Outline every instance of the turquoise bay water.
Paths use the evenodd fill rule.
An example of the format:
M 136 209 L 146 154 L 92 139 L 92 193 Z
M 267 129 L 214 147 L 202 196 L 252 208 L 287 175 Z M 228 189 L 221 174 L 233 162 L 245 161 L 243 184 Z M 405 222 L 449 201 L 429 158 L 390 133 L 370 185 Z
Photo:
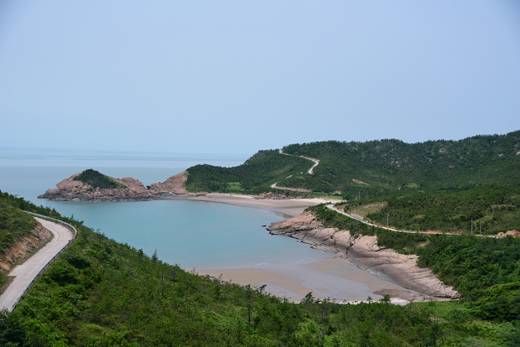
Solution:
M 0 150 L 0 190 L 20 196 L 38 205 L 53 207 L 62 214 L 84 221 L 86 225 L 119 242 L 126 243 L 151 255 L 156 250 L 161 260 L 188 269 L 260 266 L 304 262 L 331 257 L 326 253 L 314 250 L 290 238 L 269 235 L 262 225 L 268 225 L 283 218 L 269 211 L 254 208 L 221 204 L 180 200 L 139 202 L 97 203 L 48 201 L 36 198 L 63 179 L 90 167 L 110 176 L 119 178 L 129 176 L 138 179 L 145 184 L 161 182 L 193 165 L 204 163 L 221 166 L 235 166 L 243 163 L 247 156 L 206 156 L 122 153 L 52 152 Z

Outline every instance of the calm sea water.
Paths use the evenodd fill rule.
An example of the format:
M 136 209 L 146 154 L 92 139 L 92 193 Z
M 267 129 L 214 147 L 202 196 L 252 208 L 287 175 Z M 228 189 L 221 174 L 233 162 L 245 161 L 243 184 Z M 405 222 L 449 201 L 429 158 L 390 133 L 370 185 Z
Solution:
M 37 196 L 52 188 L 63 179 L 88 168 L 92 168 L 110 176 L 120 178 L 129 176 L 138 179 L 146 185 L 157 182 L 161 182 L 193 165 L 204 163 L 221 166 L 236 166 L 244 162 L 248 156 L 218 156 L 212 155 L 117 153 L 59 152 L 8 150 L 0 150 L 0 190 L 22 197 L 38 205 L 53 207 L 62 214 L 84 221 L 86 225 L 119 242 L 126 243 L 151 255 L 156 250 L 161 260 L 188 269 L 260 266 L 304 262 L 331 257 L 329 254 L 311 249 L 307 246 L 289 238 L 269 235 L 262 225 L 268 225 L 283 218 L 269 211 L 254 208 L 203 202 L 181 201 L 118 202 L 110 203 L 60 202 L 37 199 Z

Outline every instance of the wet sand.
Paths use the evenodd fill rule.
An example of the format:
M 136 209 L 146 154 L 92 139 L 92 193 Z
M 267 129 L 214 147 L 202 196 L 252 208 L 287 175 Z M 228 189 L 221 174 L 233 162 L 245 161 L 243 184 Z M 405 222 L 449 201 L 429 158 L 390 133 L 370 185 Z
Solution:
M 222 275 L 223 280 L 244 285 L 249 284 L 254 287 L 266 285 L 265 290 L 274 295 L 287 298 L 288 300 L 298 302 L 308 293 L 312 292 L 315 298 L 327 298 L 339 300 L 354 301 L 366 300 L 369 296 L 375 300 L 383 297 L 372 292 L 385 289 L 392 289 L 405 290 L 397 285 L 380 279 L 347 263 L 343 258 L 331 258 L 308 263 L 285 264 L 274 266 L 265 267 L 226 269 L 199 269 L 195 270 L 201 275 L 209 275 L 217 278 Z
M 321 199 L 282 199 L 278 200 L 272 199 L 256 199 L 250 195 L 229 194 L 221 193 L 210 193 L 204 196 L 190 197 L 186 199 L 188 200 L 230 204 L 254 207 L 270 210 L 283 215 L 286 217 L 294 217 L 299 215 L 308 207 L 327 202 L 327 200 Z

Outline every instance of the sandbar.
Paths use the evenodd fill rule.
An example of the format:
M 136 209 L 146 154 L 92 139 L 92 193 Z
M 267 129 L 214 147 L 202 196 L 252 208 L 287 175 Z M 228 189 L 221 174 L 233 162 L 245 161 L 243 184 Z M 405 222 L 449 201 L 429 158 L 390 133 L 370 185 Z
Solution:
M 186 200 L 229 204 L 254 207 L 270 210 L 276 213 L 284 215 L 286 217 L 294 217 L 299 215 L 308 207 L 323 203 L 329 202 L 329 200 L 319 199 L 258 199 L 251 195 L 230 194 L 222 193 L 210 193 L 203 196 L 189 197 Z

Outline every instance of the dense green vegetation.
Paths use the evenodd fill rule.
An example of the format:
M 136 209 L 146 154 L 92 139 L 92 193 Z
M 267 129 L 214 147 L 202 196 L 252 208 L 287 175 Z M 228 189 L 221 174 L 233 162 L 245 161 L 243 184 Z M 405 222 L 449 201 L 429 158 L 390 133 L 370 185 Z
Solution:
M 92 169 L 87 169 L 73 179 L 90 185 L 94 189 L 98 188 L 103 189 L 128 188 L 126 186 L 120 183 L 105 175 L 104 175 L 97 171 Z
M 311 167 L 313 163 L 306 159 L 284 155 L 274 150 L 260 151 L 240 166 L 229 168 L 206 165 L 197 165 L 187 170 L 189 174 L 186 184 L 186 188 L 190 191 L 200 191 L 238 193 L 258 193 L 270 191 L 270 185 L 290 175 L 306 171 Z
M 187 185 L 189 191 L 209 191 L 251 193 L 270 191 L 269 185 L 277 181 L 281 187 L 305 188 L 317 192 L 328 192 L 341 191 L 345 198 L 350 199 L 357 197 L 366 198 L 398 193 L 433 192 L 451 192 L 462 191 L 479 187 L 500 187 L 506 189 L 518 187 L 520 183 L 520 130 L 504 135 L 477 136 L 458 141 L 430 141 L 422 143 L 408 144 L 396 139 L 364 142 L 343 142 L 333 141 L 295 144 L 284 147 L 284 153 L 294 156 L 281 155 L 276 151 L 260 151 L 241 166 L 230 168 L 216 167 L 208 165 L 198 165 L 188 169 L 189 175 Z M 313 163 L 297 156 L 301 155 L 319 159 L 320 163 L 311 174 L 306 173 Z
M 244 287 L 207 276 L 201 277 L 160 261 L 155 253 L 151 257 L 125 244 L 117 243 L 71 219 L 62 217 L 54 211 L 33 205 L 21 199 L 10 197 L 10 204 L 38 210 L 42 213 L 63 219 L 78 226 L 78 238 L 50 267 L 35 283 L 27 295 L 12 313 L 0 312 L 0 345 L 5 346 L 292 346 L 433 346 L 470 345 L 474 342 L 486 341 L 504 345 L 514 340 L 517 331 L 511 323 L 501 323 L 509 325 L 500 334 L 482 324 L 470 324 L 460 320 L 460 314 L 441 318 L 432 315 L 432 307 L 398 306 L 388 304 L 386 299 L 376 302 L 353 305 L 334 304 L 327 300 L 315 300 L 310 294 L 298 305 L 262 292 L 263 288 Z
M 520 275 L 520 239 L 511 237 L 501 238 L 491 238 L 468 235 L 436 235 L 400 233 L 370 226 L 330 210 L 323 205 L 319 205 L 309 208 L 325 225 L 345 230 L 350 230 L 357 235 L 378 235 L 378 245 L 388 248 L 392 248 L 401 253 L 419 255 L 418 265 L 422 267 L 428 267 L 446 284 L 454 286 L 462 295 L 462 302 L 446 304 L 451 314 L 462 322 L 473 323 L 477 319 L 484 321 L 503 322 L 513 322 L 508 325 L 511 331 L 508 338 L 512 341 L 520 341 Z
M 280 186 L 309 188 L 315 191 L 331 192 L 337 190 L 342 191 L 346 198 L 379 196 L 397 192 L 401 193 L 423 191 L 459 191 L 485 185 L 494 185 L 507 188 L 518 187 L 520 182 L 520 131 L 503 135 L 477 136 L 458 141 L 430 141 L 422 143 L 408 144 L 398 140 L 386 140 L 363 142 L 344 142 L 332 141 L 290 145 L 283 148 L 284 152 L 295 155 L 302 155 L 319 159 L 320 163 L 314 170 L 313 174 L 294 175 L 280 182 Z
M 369 203 L 381 200 L 387 202 L 386 206 L 378 212 L 366 216 L 373 221 L 385 225 L 388 213 L 390 217 L 390 224 L 400 229 L 417 230 L 463 231 L 471 232 L 471 223 L 473 219 L 473 229 L 475 233 L 480 233 L 481 228 L 483 234 L 494 234 L 513 229 L 520 230 L 520 193 L 518 189 L 488 189 L 477 188 L 471 190 L 452 193 L 416 193 L 408 195 L 393 195 L 388 197 L 357 201 L 353 200 L 348 203 L 346 209 L 351 208 L 355 205 Z

